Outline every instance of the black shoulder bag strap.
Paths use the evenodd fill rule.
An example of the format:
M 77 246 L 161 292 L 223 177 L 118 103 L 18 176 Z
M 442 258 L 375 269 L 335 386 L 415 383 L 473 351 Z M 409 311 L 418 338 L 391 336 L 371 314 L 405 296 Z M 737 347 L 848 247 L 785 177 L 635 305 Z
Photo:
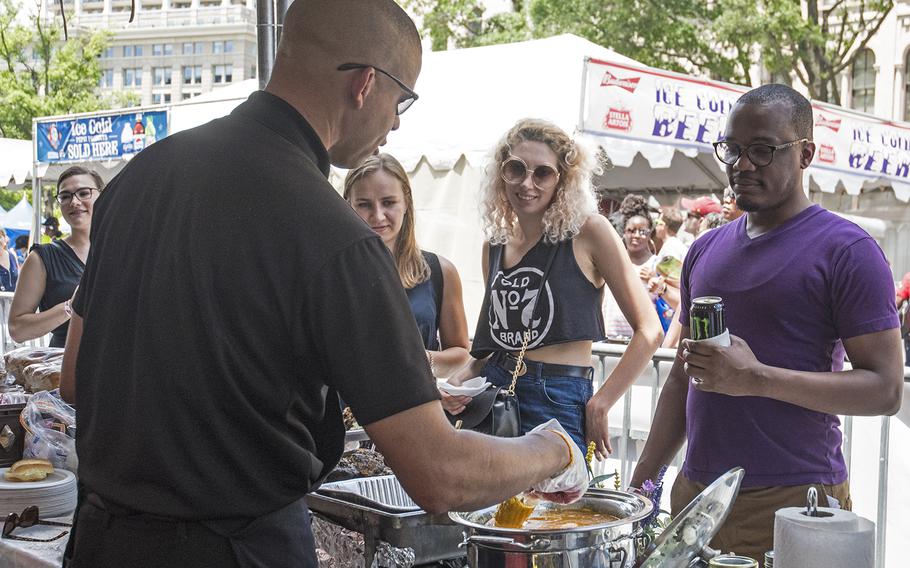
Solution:
M 442 272 L 441 262 L 436 254 L 425 251 L 421 251 L 430 269 L 430 278 L 435 297 L 436 316 L 435 325 L 438 331 L 440 324 L 444 290 L 444 276 Z

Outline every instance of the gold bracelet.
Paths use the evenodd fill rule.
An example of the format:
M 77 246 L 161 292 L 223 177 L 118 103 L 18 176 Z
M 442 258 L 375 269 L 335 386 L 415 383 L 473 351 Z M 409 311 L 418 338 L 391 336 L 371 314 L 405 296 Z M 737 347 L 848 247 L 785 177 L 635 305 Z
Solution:
M 569 452 L 569 462 L 561 471 L 568 469 L 574 462 L 574 454 L 572 444 L 574 443 L 563 433 L 553 429 L 545 430 L 551 432 L 559 436 L 561 440 L 565 443 Z

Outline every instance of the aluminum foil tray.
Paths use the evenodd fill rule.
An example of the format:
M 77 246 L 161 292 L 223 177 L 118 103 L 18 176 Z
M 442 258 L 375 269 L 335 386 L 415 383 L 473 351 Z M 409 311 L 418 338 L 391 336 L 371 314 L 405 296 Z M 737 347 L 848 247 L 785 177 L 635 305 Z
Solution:
M 320 486 L 317 492 L 337 499 L 361 504 L 392 513 L 404 513 L 422 510 L 409 496 L 394 475 L 383 476 L 355 479 L 324 484 Z

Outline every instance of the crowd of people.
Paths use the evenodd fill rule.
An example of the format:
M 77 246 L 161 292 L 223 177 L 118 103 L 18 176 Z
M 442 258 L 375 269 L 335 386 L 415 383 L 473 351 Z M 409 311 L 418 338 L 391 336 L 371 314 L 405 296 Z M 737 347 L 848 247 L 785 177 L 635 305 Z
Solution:
M 411 497 L 427 511 L 468 510 L 492 504 L 531 488 L 544 498 L 566 502 L 584 492 L 583 452 L 591 445 L 599 459 L 612 453 L 607 413 L 649 363 L 662 341 L 678 350 L 630 488 L 654 478 L 687 441 L 685 462 L 672 491 L 674 513 L 730 467 L 746 467 L 743 490 L 713 546 L 757 557 L 772 547 L 773 512 L 780 507 L 804 504 L 807 486 L 817 487 L 822 505 L 852 506 L 836 415 L 891 414 L 899 409 L 904 378 L 897 307 L 906 306 L 910 293 L 895 297 L 889 266 L 875 241 L 859 228 L 807 201 L 801 180 L 815 153 L 810 102 L 788 86 L 766 85 L 745 93 L 730 112 L 723 140 L 714 145 L 731 184 L 720 202 L 709 195 L 680 201 L 680 207 L 654 207 L 642 196 L 628 195 L 610 219 L 599 213 L 591 181 L 598 168 L 593 154 L 556 125 L 537 119 L 520 120 L 495 144 L 481 192 L 484 298 L 470 342 L 458 270 L 448 259 L 418 246 L 411 181 L 395 157 L 377 151 L 418 96 L 414 89 L 421 66 L 421 40 L 411 20 L 392 0 L 298 0 L 290 6 L 269 85 L 222 119 L 160 140 L 137 155 L 106 188 L 97 173 L 73 167 L 59 178 L 56 196 L 72 235 L 37 246 L 24 260 L 10 318 L 10 333 L 19 341 L 53 332 L 53 345 L 66 345 L 60 393 L 78 407 L 79 501 L 65 566 L 317 566 L 305 498 L 337 463 L 343 447 L 342 403 L 350 408 Z M 519 435 L 503 439 L 453 427 L 451 419 L 469 410 L 475 398 L 441 392 L 436 378 L 457 386 L 478 375 L 518 396 Z M 689 306 L 697 296 L 723 297 L 731 345 L 691 342 Z M 595 393 L 591 360 L 592 343 L 609 339 L 627 342 L 623 357 Z M 327 180 L 330 163 L 348 169 L 341 200 Z M 244 238 L 227 238 L 243 223 Z

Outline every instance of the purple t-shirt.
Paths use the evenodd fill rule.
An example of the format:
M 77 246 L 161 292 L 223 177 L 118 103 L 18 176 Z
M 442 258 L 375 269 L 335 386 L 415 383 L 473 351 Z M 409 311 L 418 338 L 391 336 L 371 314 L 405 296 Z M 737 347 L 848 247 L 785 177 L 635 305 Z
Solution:
M 745 340 L 761 363 L 777 367 L 814 372 L 841 371 L 845 354 L 840 340 L 898 327 L 891 270 L 877 242 L 856 225 L 814 204 L 776 229 L 750 240 L 746 232 L 746 215 L 697 239 L 685 258 L 681 284 L 680 321 L 688 327 L 691 299 L 702 296 L 721 296 L 726 309 L 726 323 L 731 333 Z M 686 477 L 706 485 L 734 466 L 745 467 L 744 486 L 801 485 L 811 483 L 837 484 L 848 478 L 842 451 L 838 417 L 765 397 L 736 397 L 699 391 L 690 385 L 686 409 L 688 446 L 683 472 Z

